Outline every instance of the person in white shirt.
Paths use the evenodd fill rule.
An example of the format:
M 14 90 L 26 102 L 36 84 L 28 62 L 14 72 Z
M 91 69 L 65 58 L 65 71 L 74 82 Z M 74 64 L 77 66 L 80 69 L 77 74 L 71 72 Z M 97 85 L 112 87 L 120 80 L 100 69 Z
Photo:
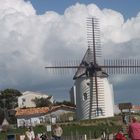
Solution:
M 29 127 L 27 131 L 25 133 L 25 140 L 34 140 L 35 136 L 34 132 L 32 128 L 33 127 Z

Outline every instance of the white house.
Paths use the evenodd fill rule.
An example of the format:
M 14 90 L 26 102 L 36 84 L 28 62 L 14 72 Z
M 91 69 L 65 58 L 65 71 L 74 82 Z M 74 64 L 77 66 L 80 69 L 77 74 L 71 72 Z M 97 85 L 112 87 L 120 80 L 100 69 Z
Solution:
M 39 108 L 30 108 L 20 109 L 22 108 L 17 109 L 16 114 L 17 121 L 17 125 L 18 127 L 23 126 L 34 126 L 41 123 L 45 120 L 45 116 L 46 114 L 49 110 L 49 108 L 47 107 L 43 107 Z
M 70 119 L 76 119 L 75 116 L 76 111 L 76 107 L 69 106 L 63 105 L 59 105 L 61 106 L 53 106 L 53 107 L 46 115 L 47 118 L 50 118 L 51 116 L 51 118 L 56 120 L 56 122 L 61 122 L 64 121 L 62 122 L 66 121 L 70 121 Z
M 21 108 L 36 107 L 35 102 L 34 104 L 33 99 L 38 98 L 48 98 L 49 96 L 49 95 L 36 92 L 27 91 L 25 92 L 20 96 L 18 98 L 18 107 Z M 50 101 L 53 102 L 53 96 L 51 96 Z
M 70 113 L 75 113 L 75 107 L 65 106 L 66 105 L 62 105 L 60 106 L 53 106 L 50 110 L 48 107 L 34 108 L 17 109 L 16 115 L 17 121 L 17 125 L 18 127 L 27 126 L 35 126 L 39 124 L 43 123 L 43 124 L 51 121 L 52 122 L 53 120 L 58 121 L 60 121 L 60 117 L 65 114 Z

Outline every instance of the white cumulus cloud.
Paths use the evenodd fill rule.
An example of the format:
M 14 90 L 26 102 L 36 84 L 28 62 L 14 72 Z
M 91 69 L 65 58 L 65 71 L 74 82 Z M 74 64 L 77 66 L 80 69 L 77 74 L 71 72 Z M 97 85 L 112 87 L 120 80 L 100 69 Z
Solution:
M 60 81 L 60 75 L 57 81 L 57 78 L 51 78 L 52 74 L 48 74 L 44 68 L 48 64 L 50 64 L 55 61 L 61 61 L 75 59 L 81 59 L 83 56 L 87 48 L 86 31 L 86 18 L 93 16 L 98 18 L 100 22 L 101 32 L 101 38 L 103 49 L 103 54 L 112 58 L 112 56 L 116 55 L 116 57 L 122 55 L 125 57 L 137 55 L 137 59 L 139 56 L 139 51 L 140 17 L 139 12 L 136 17 L 133 17 L 125 21 L 122 14 L 118 12 L 111 9 L 100 9 L 97 5 L 93 4 L 86 5 L 78 3 L 67 8 L 62 16 L 58 13 L 51 11 L 47 11 L 42 15 L 37 15 L 36 11 L 30 2 L 26 2 L 23 0 L 1 0 L 0 3 L 0 70 L 0 80 L 1 78 L 0 87 L 1 89 L 6 88 L 15 88 L 23 90 L 47 90 L 48 86 L 63 86 L 68 87 L 72 85 L 72 77 L 69 75 L 70 83 L 67 78 Z M 67 82 L 70 85 L 66 85 Z M 50 82 L 52 85 L 49 84 L 49 80 Z

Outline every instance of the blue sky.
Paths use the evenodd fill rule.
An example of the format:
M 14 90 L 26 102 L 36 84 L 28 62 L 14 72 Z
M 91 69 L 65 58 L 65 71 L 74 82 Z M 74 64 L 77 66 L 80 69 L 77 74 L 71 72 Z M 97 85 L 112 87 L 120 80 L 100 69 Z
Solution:
M 102 9 L 105 8 L 112 9 L 119 12 L 123 15 L 125 19 L 129 18 L 134 17 L 136 16 L 140 9 L 140 0 L 27 0 L 25 1 L 30 1 L 36 10 L 37 12 L 37 14 L 42 14 L 46 12 L 47 11 L 55 11 L 61 14 L 63 14 L 66 8 L 72 5 L 73 5 L 78 2 L 80 3 L 87 4 L 93 3 L 97 5 L 98 7 Z

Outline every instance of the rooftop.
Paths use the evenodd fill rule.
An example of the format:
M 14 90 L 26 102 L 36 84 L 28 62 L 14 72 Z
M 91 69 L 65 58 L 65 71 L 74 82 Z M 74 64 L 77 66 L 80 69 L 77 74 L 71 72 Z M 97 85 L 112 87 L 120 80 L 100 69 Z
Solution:
M 16 116 L 25 116 L 39 114 L 45 114 L 46 113 L 55 111 L 59 109 L 71 109 L 75 110 L 75 107 L 68 106 L 64 105 L 59 105 L 59 106 L 45 107 L 36 108 L 32 108 L 18 109 L 16 111 Z

